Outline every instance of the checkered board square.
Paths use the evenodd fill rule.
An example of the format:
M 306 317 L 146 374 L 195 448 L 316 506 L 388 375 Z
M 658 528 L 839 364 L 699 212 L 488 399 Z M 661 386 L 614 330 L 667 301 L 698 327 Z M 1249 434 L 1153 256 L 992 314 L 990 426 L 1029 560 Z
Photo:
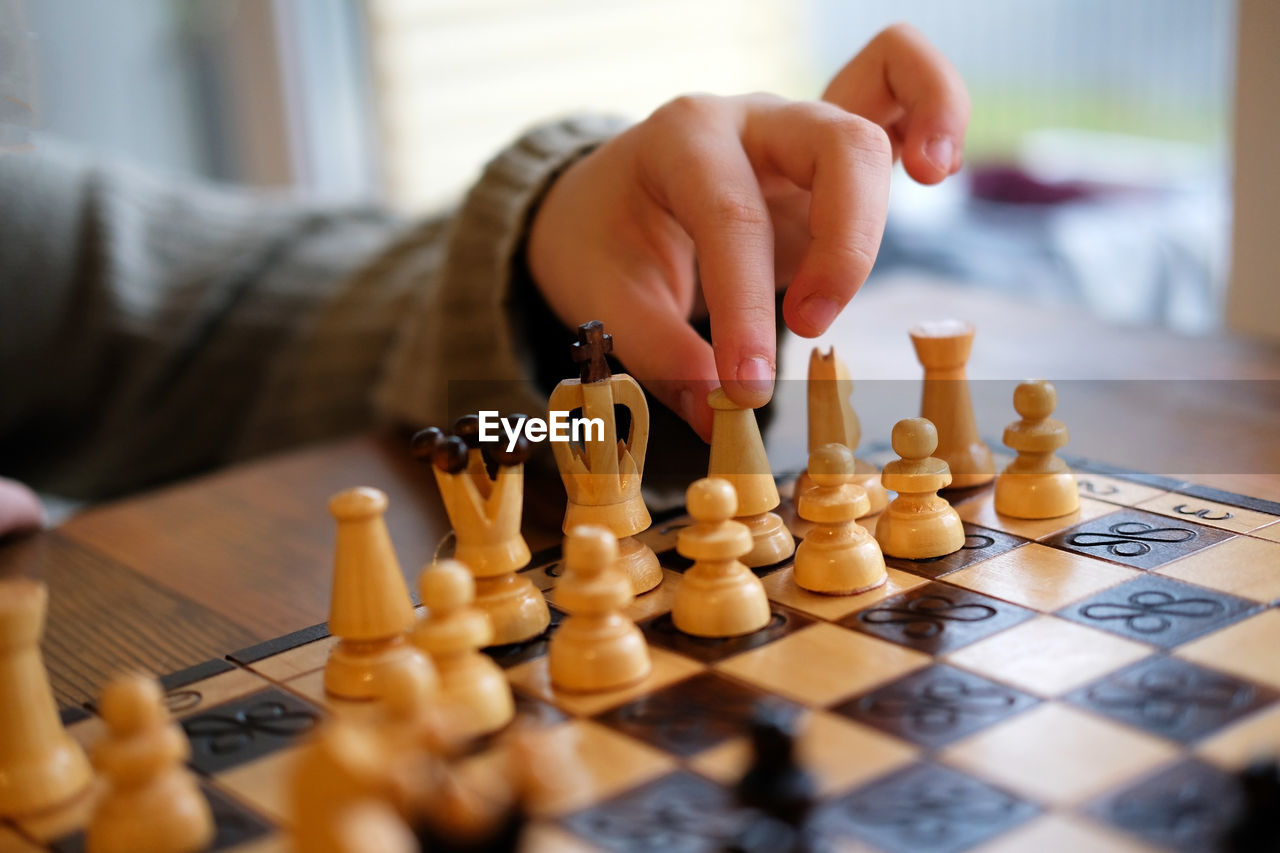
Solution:
M 525 723 L 570 734 L 580 781 L 527 830 L 530 850 L 717 850 L 737 839 L 752 817 L 734 802 L 732 787 L 751 759 L 744 727 L 754 705 L 764 698 L 791 707 L 803 720 L 798 756 L 813 773 L 821 799 L 810 820 L 814 832 L 834 849 L 921 851 L 1052 849 L 1206 849 L 1216 843 L 1241 800 L 1233 775 L 1254 757 L 1280 746 L 1280 554 L 1280 505 L 1118 470 L 1079 470 L 1082 510 L 1074 516 L 1029 524 L 995 514 L 989 486 L 955 497 L 968 535 L 961 553 L 932 561 L 891 560 L 887 586 L 856 596 L 826 598 L 796 588 L 789 562 L 759 571 L 773 604 L 773 620 L 756 635 L 728 640 L 702 640 L 681 634 L 670 622 L 672 592 L 688 565 L 672 547 L 684 517 L 668 517 L 640 536 L 660 553 L 665 581 L 629 607 L 651 646 L 654 672 L 645 683 L 614 694 L 569 696 L 552 689 L 546 671 L 546 644 L 562 614 L 555 609 L 559 554 L 540 552 L 526 571 L 553 604 L 553 626 L 535 641 L 489 650 L 508 675 Z M 193 743 L 192 762 L 219 820 L 216 849 L 257 853 L 288 849 L 285 780 L 302 738 L 329 714 L 352 711 L 323 693 L 322 670 L 333 639 L 319 625 L 164 678 L 171 709 Z M 71 709 L 63 715 L 75 737 L 89 744 L 103 727 L 93 714 Z M 0 840 L 16 849 L 42 849 L 29 840 L 39 827 L 0 824 Z M 53 850 L 81 850 L 81 835 L 54 841 Z

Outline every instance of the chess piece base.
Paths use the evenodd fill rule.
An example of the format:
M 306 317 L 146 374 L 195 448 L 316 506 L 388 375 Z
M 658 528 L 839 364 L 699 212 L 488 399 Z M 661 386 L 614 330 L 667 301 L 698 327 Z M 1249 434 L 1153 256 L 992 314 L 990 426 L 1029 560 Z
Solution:
M 168 853 L 187 853 L 207 849 L 214 837 L 215 825 L 209 806 L 191 773 L 181 766 L 158 777 L 141 789 L 127 792 L 109 794 L 94 814 L 86 833 L 86 852 L 91 853 L 121 853 L 144 850 Z
M 458 715 L 459 737 L 466 738 L 493 733 L 508 725 L 514 718 L 515 710 L 510 686 L 502 670 L 489 658 L 482 653 L 474 652 L 451 658 L 437 658 L 436 663 L 441 680 L 442 696 L 447 701 L 455 703 L 466 712 Z
M 887 580 L 887 571 L 880 547 L 866 531 L 843 528 L 832 529 L 815 526 L 808 537 L 797 547 L 794 570 L 794 578 L 798 586 L 807 591 L 831 595 L 848 595 L 860 593 L 880 586 Z
M 600 692 L 621 689 L 638 683 L 650 674 L 651 664 L 647 644 L 642 634 L 634 624 L 617 613 L 610 617 L 582 624 L 583 617 L 570 616 L 559 628 L 551 641 L 548 658 L 549 673 L 552 684 L 556 689 L 568 692 Z
M 997 513 L 1014 518 L 1031 519 L 1044 519 L 1060 517 L 1077 511 L 1080 505 L 1078 488 L 1074 475 L 1069 471 L 1062 471 L 1055 474 L 1003 473 L 996 479 L 994 505 Z
M 387 640 L 365 641 L 342 640 L 331 650 L 324 672 L 324 686 L 326 694 L 348 700 L 369 700 L 377 698 L 376 688 L 379 675 L 388 668 L 404 665 L 414 665 L 411 661 L 416 658 L 419 666 L 430 668 L 432 663 L 403 636 Z
M 663 580 L 662 569 L 654 550 L 632 536 L 618 538 L 619 554 L 615 567 L 624 573 L 629 579 L 633 593 L 637 595 L 647 592 L 657 587 Z
M 766 593 L 760 580 L 740 563 L 731 563 L 726 566 L 695 566 L 686 572 L 676 589 L 671 616 L 677 629 L 687 634 L 704 637 L 732 637 L 752 633 L 765 627 L 772 617 Z
M 759 567 L 773 565 L 791 556 L 795 550 L 795 540 L 779 515 L 771 511 L 754 515 L 735 518 L 735 520 L 745 525 L 751 533 L 753 544 L 752 550 L 741 558 L 741 562 L 748 567 Z
M 25 835 L 42 843 L 48 844 L 68 836 L 84 828 L 88 823 L 101 788 L 91 780 L 84 788 L 69 799 L 51 808 L 35 813 L 13 818 L 13 822 L 18 826 Z
M 947 488 L 952 489 L 972 488 L 992 481 L 995 477 L 995 469 L 994 460 L 990 450 L 984 443 L 980 441 L 966 447 L 948 449 L 946 454 L 940 446 L 933 455 L 947 462 L 952 478 L 951 482 Z
M 475 593 L 474 605 L 489 615 L 493 629 L 492 645 L 504 645 L 533 638 L 545 631 L 550 623 L 550 613 L 544 597 L 528 578 L 513 573 L 494 577 L 476 577 L 475 582 Z
M 956 552 L 964 545 L 965 537 L 962 521 L 956 511 L 944 500 L 939 498 L 925 507 L 908 510 L 896 508 L 892 503 L 878 521 L 875 537 L 884 555 L 908 559 L 924 559 L 943 556 Z

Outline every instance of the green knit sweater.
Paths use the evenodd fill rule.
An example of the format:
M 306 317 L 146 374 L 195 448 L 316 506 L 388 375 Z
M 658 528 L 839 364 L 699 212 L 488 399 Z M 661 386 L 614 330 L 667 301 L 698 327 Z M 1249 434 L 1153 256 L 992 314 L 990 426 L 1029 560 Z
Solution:
M 49 492 L 82 499 L 101 499 L 268 451 L 364 429 L 378 421 L 445 425 L 457 414 L 477 408 L 537 412 L 545 405 L 534 350 L 548 342 L 530 334 L 527 312 L 542 310 L 523 271 L 523 239 L 532 209 L 560 169 L 620 129 L 617 121 L 578 117 L 536 128 L 494 158 L 457 212 L 407 223 L 372 208 L 322 206 L 223 188 L 163 180 L 131 168 L 105 165 L 54 142 L 38 139 L 34 152 L 0 156 L 0 472 Z

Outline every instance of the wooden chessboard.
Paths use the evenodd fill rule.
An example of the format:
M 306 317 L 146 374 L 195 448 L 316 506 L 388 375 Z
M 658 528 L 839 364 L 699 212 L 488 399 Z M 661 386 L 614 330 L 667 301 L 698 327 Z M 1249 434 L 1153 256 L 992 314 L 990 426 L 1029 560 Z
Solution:
M 773 603 L 773 621 L 757 634 L 730 640 L 702 640 L 678 633 L 669 619 L 672 594 L 687 563 L 673 551 L 683 516 L 665 517 L 643 535 L 665 564 L 665 582 L 630 607 L 652 646 L 654 673 L 639 687 L 605 695 L 561 696 L 548 685 L 545 637 L 490 651 L 513 682 L 520 715 L 536 725 L 572 730 L 587 782 L 567 793 L 535 828 L 536 849 L 714 850 L 743 826 L 729 789 L 749 759 L 743 728 L 754 703 L 767 696 L 806 709 L 801 755 L 816 775 L 823 798 L 814 825 L 840 849 L 899 851 L 1070 849 L 1108 850 L 1208 849 L 1239 798 L 1230 775 L 1256 755 L 1280 748 L 1280 504 L 1129 472 L 1085 466 L 1077 470 L 1083 502 L 1078 515 L 1047 521 L 1017 521 L 995 515 L 990 486 L 952 497 L 969 533 L 960 553 L 928 561 L 891 560 L 887 586 L 853 598 L 817 596 L 797 589 L 788 563 L 760 572 Z M 218 816 L 218 850 L 266 851 L 286 849 L 284 776 L 303 736 L 337 705 L 322 693 L 322 671 L 332 640 L 320 624 L 163 678 L 170 706 L 192 741 L 194 764 Z M 526 571 L 552 604 L 554 631 L 558 553 L 541 552 Z M 89 710 L 64 715 L 76 739 L 92 744 L 103 728 Z M 14 826 L 0 825 L 0 850 L 35 849 Z M 83 842 L 74 836 L 52 846 L 59 851 L 80 850 Z

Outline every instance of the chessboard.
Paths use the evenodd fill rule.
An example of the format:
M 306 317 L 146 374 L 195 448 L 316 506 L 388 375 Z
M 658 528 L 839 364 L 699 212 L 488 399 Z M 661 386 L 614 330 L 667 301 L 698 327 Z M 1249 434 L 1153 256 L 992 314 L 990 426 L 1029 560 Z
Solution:
M 1280 504 L 1073 460 L 1082 498 L 1078 513 L 1050 520 L 1019 521 L 996 514 L 990 485 L 949 495 L 965 524 L 965 547 L 945 557 L 919 561 L 891 558 L 885 586 L 857 596 L 816 596 L 794 585 L 790 561 L 756 570 L 771 597 L 772 620 L 757 633 L 730 639 L 700 639 L 675 630 L 670 614 L 673 593 L 689 563 L 675 551 L 677 533 L 689 520 L 678 512 L 662 515 L 640 537 L 659 555 L 665 580 L 628 609 L 650 644 L 653 672 L 638 686 L 610 693 L 563 695 L 550 685 L 545 650 L 563 614 L 556 607 L 559 552 L 540 551 L 523 573 L 547 595 L 553 625 L 534 640 L 485 650 L 507 673 L 524 724 L 561 732 L 575 753 L 577 779 L 529 828 L 526 847 L 537 850 L 716 850 L 734 840 L 747 818 L 732 793 L 749 760 L 746 725 L 761 699 L 792 707 L 802 716 L 799 756 L 815 777 L 821 799 L 811 818 L 816 833 L 834 849 L 896 851 L 1211 850 L 1241 804 L 1235 775 L 1253 759 L 1280 751 Z M 285 778 L 305 736 L 327 716 L 351 705 L 325 696 L 322 671 L 334 641 L 323 623 L 163 677 L 169 707 L 191 741 L 193 766 L 217 818 L 216 850 L 260 853 L 288 849 Z M 105 728 L 91 708 L 65 710 L 63 720 L 76 740 L 91 746 Z M 0 851 L 37 849 L 20 826 L 0 824 Z M 82 850 L 82 835 L 53 842 L 56 851 Z M 466 761 L 486 761 L 484 743 Z

